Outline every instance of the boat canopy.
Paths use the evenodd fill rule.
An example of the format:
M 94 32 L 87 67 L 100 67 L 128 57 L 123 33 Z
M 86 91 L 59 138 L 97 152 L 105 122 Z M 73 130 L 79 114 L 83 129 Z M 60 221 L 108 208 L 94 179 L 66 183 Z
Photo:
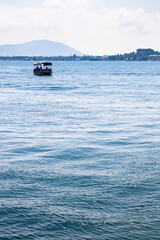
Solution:
M 38 63 L 34 63 L 34 67 L 35 66 L 39 65 L 48 66 L 53 64 L 50 62 L 42 62 Z

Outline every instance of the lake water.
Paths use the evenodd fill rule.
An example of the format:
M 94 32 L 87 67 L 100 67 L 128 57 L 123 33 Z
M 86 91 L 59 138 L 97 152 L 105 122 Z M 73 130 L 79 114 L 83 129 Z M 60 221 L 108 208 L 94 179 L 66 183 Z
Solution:
M 32 62 L 0 61 L 0 67 L 0 217 L 0 239 L 4 240 L 13 239 L 28 240 L 32 239 L 41 240 L 51 239 L 78 240 L 82 239 L 99 240 L 131 240 L 135 239 L 148 240 L 160 239 L 160 62 L 53 62 L 53 76 L 33 76 Z

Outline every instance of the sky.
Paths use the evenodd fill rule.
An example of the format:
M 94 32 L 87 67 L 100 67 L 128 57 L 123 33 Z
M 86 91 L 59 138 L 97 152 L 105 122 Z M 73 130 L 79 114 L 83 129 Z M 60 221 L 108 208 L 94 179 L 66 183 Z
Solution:
M 86 54 L 93 55 L 104 55 L 131 52 L 136 51 L 137 48 L 152 48 L 155 50 L 160 51 L 160 29 L 159 25 L 160 21 L 160 0 L 22 0 L 0 0 L 0 45 L 5 44 L 11 44 L 22 43 L 34 40 L 46 39 L 58 42 L 64 43 Z

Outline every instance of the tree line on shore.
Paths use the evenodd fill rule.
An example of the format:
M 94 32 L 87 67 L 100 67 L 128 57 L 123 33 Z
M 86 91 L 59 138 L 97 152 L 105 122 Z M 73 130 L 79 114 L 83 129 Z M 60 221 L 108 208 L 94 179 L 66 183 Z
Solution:
M 137 49 L 137 51 L 136 52 L 121 54 L 112 55 L 106 56 L 108 55 L 100 56 L 94 56 L 90 55 L 78 56 L 74 54 L 73 56 L 54 56 L 50 57 L 44 56 L 0 56 L 0 60 L 5 61 L 13 60 L 29 61 L 160 61 L 160 52 L 154 50 L 149 48 L 150 49 Z

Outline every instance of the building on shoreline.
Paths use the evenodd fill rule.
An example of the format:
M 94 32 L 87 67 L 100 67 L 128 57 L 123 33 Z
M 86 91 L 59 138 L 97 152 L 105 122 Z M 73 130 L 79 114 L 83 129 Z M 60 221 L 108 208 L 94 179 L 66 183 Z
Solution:
M 137 48 L 137 55 L 145 56 L 149 55 L 153 55 L 155 52 L 154 50 L 150 48 L 148 49 L 143 49 L 139 48 L 138 50 Z

